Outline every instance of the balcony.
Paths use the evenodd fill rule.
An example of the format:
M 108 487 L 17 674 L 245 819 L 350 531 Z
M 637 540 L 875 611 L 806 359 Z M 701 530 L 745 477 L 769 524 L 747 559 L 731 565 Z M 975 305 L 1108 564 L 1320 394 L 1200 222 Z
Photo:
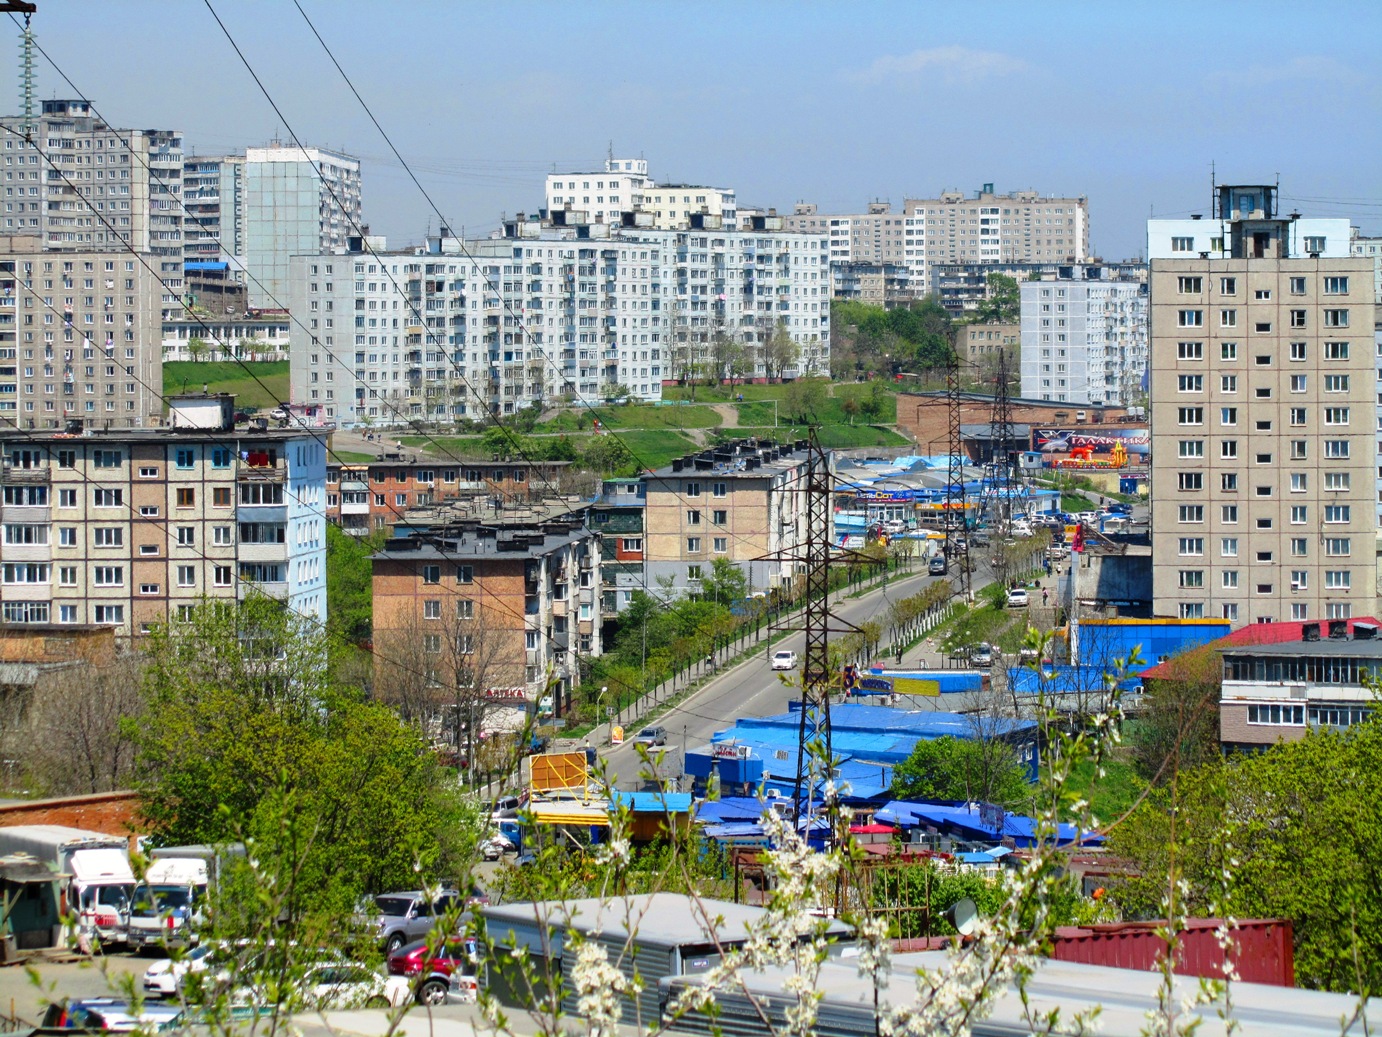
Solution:
M 47 484 L 50 479 L 50 469 L 46 464 L 34 467 L 17 467 L 6 461 L 0 469 L 0 482 L 14 484 Z
M 279 600 L 286 600 L 289 595 L 288 585 L 287 581 L 269 582 L 259 582 L 241 579 L 236 583 L 236 598 L 240 601 L 244 601 L 257 594 L 266 596 Z
M 287 465 L 286 458 L 274 458 L 259 454 L 251 450 L 248 455 L 249 459 L 241 461 L 237 468 L 237 481 L 242 482 L 282 482 L 286 479 Z

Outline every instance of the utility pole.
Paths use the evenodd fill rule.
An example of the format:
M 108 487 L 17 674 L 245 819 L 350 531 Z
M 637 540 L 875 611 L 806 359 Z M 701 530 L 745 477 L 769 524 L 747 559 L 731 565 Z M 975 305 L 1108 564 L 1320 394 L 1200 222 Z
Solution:
M 805 555 L 805 646 L 802 674 L 802 695 L 794 801 L 799 817 L 805 816 L 809 826 L 811 814 L 810 803 L 819 780 L 827 780 L 832 776 L 833 766 L 829 695 L 832 682 L 828 654 L 829 603 L 827 594 L 830 556 L 829 534 L 831 501 L 829 462 L 813 428 L 807 446 L 809 460 L 806 474 Z M 812 755 L 811 747 L 817 747 L 824 757 Z M 808 808 L 802 811 L 803 793 Z
M 1014 493 L 1012 463 L 1014 431 L 1011 415 L 1011 399 L 1008 384 L 1009 375 L 1007 353 L 1005 349 L 1000 348 L 998 356 L 997 381 L 990 422 L 990 462 L 993 468 L 995 481 L 995 498 L 1003 522 L 1012 522 Z
M 947 558 L 958 563 L 960 599 L 967 604 L 971 597 L 971 582 L 969 569 L 968 538 L 964 537 L 957 544 L 956 537 L 964 534 L 967 514 L 963 466 L 963 445 L 961 431 L 960 358 L 952 346 L 947 364 L 948 466 L 944 549 Z

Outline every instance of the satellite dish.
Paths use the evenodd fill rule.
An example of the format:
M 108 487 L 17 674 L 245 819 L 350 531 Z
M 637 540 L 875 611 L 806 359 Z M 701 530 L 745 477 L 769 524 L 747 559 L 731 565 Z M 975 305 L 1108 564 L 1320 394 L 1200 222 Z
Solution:
M 966 897 L 961 899 L 946 910 L 944 917 L 956 930 L 962 936 L 967 936 L 972 934 L 977 926 L 977 908 L 975 902 L 970 898 Z

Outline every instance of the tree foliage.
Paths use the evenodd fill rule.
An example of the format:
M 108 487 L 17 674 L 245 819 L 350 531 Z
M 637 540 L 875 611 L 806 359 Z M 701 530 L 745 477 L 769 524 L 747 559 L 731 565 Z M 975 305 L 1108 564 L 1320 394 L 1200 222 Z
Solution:
M 1289 918 L 1293 923 L 1297 983 L 1336 991 L 1376 990 L 1382 982 L 1382 724 L 1372 720 L 1347 730 L 1311 730 L 1298 742 L 1280 744 L 1260 754 L 1216 760 L 1184 772 L 1154 792 L 1111 836 L 1112 851 L 1135 862 L 1139 874 L 1118 884 L 1114 895 L 1130 917 L 1161 917 L 1169 884 L 1178 878 L 1186 914 Z
M 459 807 L 422 740 L 386 706 L 361 700 L 358 693 L 333 686 L 327 665 L 327 637 L 270 599 L 252 598 L 235 607 L 213 602 L 198 608 L 190 622 L 151 634 L 145 685 L 149 708 L 134 734 L 139 748 L 136 786 L 152 837 L 160 844 L 223 843 L 256 837 L 279 852 L 293 852 L 302 908 L 348 910 L 360 893 L 414 887 L 419 881 L 453 873 L 460 859 Z M 281 846 L 287 830 L 297 833 L 295 847 Z
M 999 273 L 990 273 L 986 280 L 986 294 L 972 313 L 972 323 L 1016 323 L 1021 317 L 1020 291 L 1017 280 L 1010 276 Z
M 899 798 L 929 800 L 982 801 L 1011 806 L 1031 798 L 1024 769 L 1014 750 L 1005 743 L 944 736 L 918 741 L 908 759 L 897 765 L 893 772 L 893 791 Z
M 332 523 L 326 524 L 327 570 L 327 601 L 328 629 L 350 644 L 361 644 L 370 638 L 372 615 L 372 566 L 369 557 L 381 548 L 386 535 L 382 529 L 364 537 L 351 536 Z
M 832 368 L 837 377 L 873 373 L 890 374 L 891 369 L 917 371 L 943 366 L 952 354 L 954 337 L 950 315 L 934 296 L 928 296 L 907 306 L 889 310 L 857 301 L 836 301 L 832 303 Z

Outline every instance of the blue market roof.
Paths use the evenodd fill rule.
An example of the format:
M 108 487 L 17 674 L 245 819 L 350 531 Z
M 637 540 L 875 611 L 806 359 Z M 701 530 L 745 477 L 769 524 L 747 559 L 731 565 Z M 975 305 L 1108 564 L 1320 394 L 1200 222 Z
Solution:
M 900 824 L 906 827 L 925 825 L 954 830 L 966 838 L 999 841 L 1010 837 L 1017 846 L 1033 846 L 1036 841 L 1037 821 L 1024 815 L 1006 814 L 1000 829 L 981 822 L 977 805 L 963 804 L 916 803 L 904 801 L 892 801 L 876 812 L 874 818 L 875 822 Z M 1103 837 L 1093 833 L 1082 833 L 1075 825 L 1059 824 L 1056 837 L 1057 845 L 1064 845 L 1078 841 L 1087 845 L 1103 842 Z
M 688 813 L 691 808 L 692 797 L 690 793 L 638 792 L 630 793 L 616 790 L 610 794 L 610 809 L 614 810 L 626 804 L 633 813 L 678 814 Z

